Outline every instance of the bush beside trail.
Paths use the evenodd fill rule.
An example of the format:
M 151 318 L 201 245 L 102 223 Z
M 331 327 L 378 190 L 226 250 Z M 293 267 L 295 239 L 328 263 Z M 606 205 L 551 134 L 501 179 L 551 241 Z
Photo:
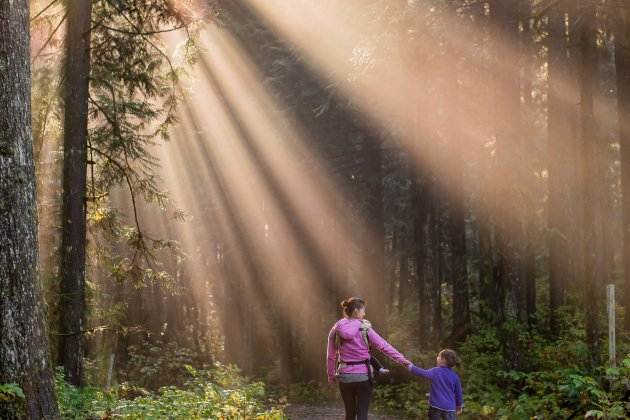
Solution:
M 187 365 L 189 378 L 182 387 L 164 386 L 153 392 L 125 382 L 108 390 L 89 387 L 78 389 L 64 382 L 61 371 L 57 375 L 57 392 L 62 418 L 76 420 L 100 420 L 120 418 L 135 420 L 154 419 L 218 419 L 233 420 L 242 419 L 279 420 L 286 418 L 280 405 L 275 401 L 269 399 L 263 382 L 253 382 L 240 374 L 238 369 L 233 366 L 218 365 L 212 369 L 199 371 Z

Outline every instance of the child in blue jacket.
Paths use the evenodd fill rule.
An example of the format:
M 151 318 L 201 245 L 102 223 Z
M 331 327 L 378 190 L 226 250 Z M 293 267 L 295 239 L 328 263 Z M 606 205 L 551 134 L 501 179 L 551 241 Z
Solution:
M 429 396 L 429 411 L 428 416 L 429 420 L 451 420 L 456 419 L 457 415 L 461 414 L 463 405 L 463 396 L 460 378 L 452 369 L 457 363 L 457 355 L 455 351 L 448 349 L 441 350 L 436 358 L 437 366 L 433 368 L 426 370 L 410 364 L 408 367 L 411 373 L 416 376 L 422 376 L 431 380 L 431 384 Z

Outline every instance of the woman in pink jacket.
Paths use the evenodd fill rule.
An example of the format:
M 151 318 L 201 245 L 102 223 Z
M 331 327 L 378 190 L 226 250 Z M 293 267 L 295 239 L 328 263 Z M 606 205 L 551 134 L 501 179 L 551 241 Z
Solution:
M 365 301 L 359 298 L 354 297 L 344 300 L 341 304 L 343 311 L 344 317 L 335 323 L 328 336 L 327 360 L 327 374 L 329 383 L 339 382 L 340 392 L 345 406 L 346 420 L 367 420 L 369 405 L 372 393 L 372 369 L 370 365 L 370 348 L 375 348 L 395 362 L 405 366 L 411 363 L 392 346 L 372 329 L 369 321 L 365 320 Z

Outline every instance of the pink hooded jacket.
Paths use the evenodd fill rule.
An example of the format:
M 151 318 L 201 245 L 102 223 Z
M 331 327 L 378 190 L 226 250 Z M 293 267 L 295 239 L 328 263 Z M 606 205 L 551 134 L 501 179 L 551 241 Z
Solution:
M 361 320 L 354 318 L 343 318 L 336 322 L 330 331 L 328 336 L 327 359 L 327 373 L 329 382 L 333 382 L 336 374 L 337 358 L 337 349 L 339 351 L 340 360 L 346 362 L 359 361 L 363 361 L 370 358 L 369 350 L 360 333 Z M 378 350 L 392 360 L 403 365 L 407 365 L 411 363 L 392 346 L 371 328 L 368 331 L 368 337 L 371 346 Z M 347 366 L 341 369 L 339 373 L 367 373 L 367 366 L 362 365 L 357 365 Z M 339 350 L 335 345 L 335 333 L 339 334 L 342 340 L 342 344 Z

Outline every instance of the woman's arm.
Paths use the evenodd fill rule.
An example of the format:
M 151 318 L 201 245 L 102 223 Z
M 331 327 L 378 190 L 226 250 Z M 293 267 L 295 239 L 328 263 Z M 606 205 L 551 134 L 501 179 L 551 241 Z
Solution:
M 336 323 L 331 329 L 328 336 L 327 353 L 327 370 L 328 382 L 330 383 L 334 382 L 337 358 L 337 350 L 335 346 L 335 339 Z
M 412 362 L 409 361 L 399 352 L 384 339 L 379 335 L 371 328 L 368 331 L 368 336 L 370 344 L 375 348 L 392 360 L 405 366 L 410 364 Z

